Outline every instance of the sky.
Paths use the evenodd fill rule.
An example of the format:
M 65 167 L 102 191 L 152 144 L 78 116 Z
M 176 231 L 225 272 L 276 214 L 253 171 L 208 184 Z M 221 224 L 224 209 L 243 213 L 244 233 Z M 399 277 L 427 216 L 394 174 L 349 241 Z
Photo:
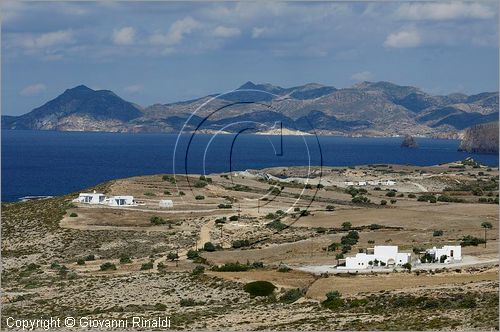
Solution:
M 290 87 L 312 82 L 344 88 L 362 81 L 388 81 L 398 84 L 416 86 L 432 94 L 464 93 L 468 94 L 498 90 L 498 1 L 458 2 L 299 2 L 117 2 L 105 1 L 83 2 L 27 2 L 1 0 L 2 24 L 1 46 L 2 66 L 2 115 L 18 115 L 26 113 L 62 93 L 65 89 L 84 84 L 91 88 L 111 90 L 123 98 L 143 106 L 180 101 L 235 89 L 247 81 Z

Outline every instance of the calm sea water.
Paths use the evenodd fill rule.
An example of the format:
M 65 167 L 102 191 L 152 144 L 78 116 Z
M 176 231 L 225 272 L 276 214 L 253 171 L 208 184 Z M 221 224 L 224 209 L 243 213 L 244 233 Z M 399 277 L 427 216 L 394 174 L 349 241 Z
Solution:
M 176 148 L 177 135 L 157 134 L 85 133 L 36 131 L 16 131 L 2 130 L 2 174 L 1 183 L 2 201 L 14 201 L 26 196 L 47 195 L 58 195 L 79 190 L 107 180 L 138 175 L 164 173 L 180 172 L 199 173 L 210 173 L 278 166 L 309 165 L 342 166 L 381 163 L 409 164 L 424 166 L 465 159 L 468 155 L 488 165 L 498 166 L 498 155 L 475 155 L 457 151 L 459 142 L 455 140 L 417 139 L 420 149 L 406 149 L 400 147 L 401 138 L 365 138 L 284 136 L 282 140 L 277 136 L 242 135 L 238 136 L 230 135 L 213 136 L 209 135 L 181 136 Z

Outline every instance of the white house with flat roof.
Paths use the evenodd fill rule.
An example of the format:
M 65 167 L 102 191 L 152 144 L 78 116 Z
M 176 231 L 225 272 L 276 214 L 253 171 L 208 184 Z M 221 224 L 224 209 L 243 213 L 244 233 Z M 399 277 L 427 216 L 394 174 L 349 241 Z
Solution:
M 135 205 L 134 198 L 133 196 L 112 196 L 106 199 L 106 201 L 108 206 L 126 206 Z
M 352 270 L 359 269 L 366 269 L 375 266 L 380 266 L 393 267 L 402 265 L 410 262 L 411 253 L 403 253 L 398 251 L 398 246 L 374 246 L 374 248 L 368 248 L 366 253 L 358 253 L 353 257 L 345 257 L 345 266 L 338 266 L 337 269 L 348 269 Z
M 100 193 L 96 193 L 95 191 L 92 193 L 80 193 L 78 197 L 72 201 L 78 203 L 97 204 L 103 204 L 106 198 L 105 194 Z
M 434 246 L 432 249 L 427 249 L 426 252 L 428 254 L 432 257 L 439 262 L 440 262 L 442 256 L 446 257 L 443 262 L 444 263 L 451 263 L 462 260 L 461 251 L 461 246 L 459 245 L 446 245 L 441 248 L 438 248 Z
M 135 201 L 133 196 L 127 196 L 129 195 L 121 196 L 114 196 L 108 197 L 101 193 L 96 193 L 95 191 L 92 193 L 80 193 L 78 197 L 72 201 L 77 203 L 92 204 L 96 204 L 112 206 L 129 206 L 136 205 Z

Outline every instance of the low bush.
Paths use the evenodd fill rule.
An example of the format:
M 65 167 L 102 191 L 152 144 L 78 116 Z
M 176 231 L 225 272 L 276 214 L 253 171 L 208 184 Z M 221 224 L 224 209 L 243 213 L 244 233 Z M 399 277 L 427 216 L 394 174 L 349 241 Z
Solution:
M 249 283 L 244 286 L 244 291 L 248 293 L 252 296 L 269 296 L 273 294 L 274 290 L 276 287 L 271 283 L 267 281 L 255 281 Z
M 163 225 L 167 224 L 167 221 L 161 217 L 157 216 L 152 216 L 150 219 L 150 223 L 154 225 Z
M 123 264 L 127 264 L 132 262 L 131 258 L 127 255 L 124 254 L 120 256 L 120 263 Z
M 201 265 L 197 265 L 193 270 L 191 274 L 194 275 L 199 275 L 204 273 L 205 271 L 205 267 Z
M 78 214 L 74 212 L 73 211 L 70 215 L 70 217 L 78 217 Z
M 277 220 L 273 220 L 273 221 L 267 224 L 266 223 L 266 227 L 279 231 L 281 231 L 286 228 L 287 228 L 287 225 L 283 224 L 281 221 Z
M 199 180 L 195 182 L 193 186 L 196 188 L 202 188 L 208 185 L 208 182 L 201 180 Z
M 201 195 L 196 195 L 195 198 L 197 200 L 204 200 L 205 198 L 205 196 Z
M 344 305 L 344 300 L 342 299 L 341 294 L 337 291 L 331 291 L 326 294 L 326 300 L 325 300 L 320 304 L 324 307 L 330 309 L 337 309 Z
M 116 268 L 115 264 L 114 264 L 110 262 L 106 262 L 101 265 L 100 264 L 100 269 L 101 271 L 116 270 Z
M 485 240 L 481 238 L 474 237 L 470 235 L 468 235 L 463 237 L 461 243 L 460 243 L 462 247 L 469 246 L 477 246 L 480 244 L 486 243 L 485 242 Z
M 234 216 L 230 216 L 229 219 L 231 221 L 238 221 L 239 218 L 238 215 L 232 215 Z
M 199 257 L 199 255 L 198 251 L 190 249 L 191 250 L 188 250 L 187 254 L 187 258 L 191 260 L 195 259 L 195 258 Z
M 220 266 L 213 266 L 212 269 L 213 271 L 224 272 L 237 272 L 248 271 L 251 267 L 247 264 L 242 264 L 238 262 L 234 263 L 226 263 Z
M 149 261 L 151 262 L 143 263 L 141 266 L 140 270 L 148 270 L 153 269 L 154 265 L 153 261 Z
M 208 252 L 211 252 L 216 251 L 216 247 L 215 246 L 212 242 L 206 242 L 204 245 L 203 249 Z
M 433 236 L 436 237 L 442 236 L 444 234 L 443 230 L 436 230 L 433 232 Z
M 223 209 L 230 209 L 232 208 L 232 204 L 226 204 L 222 203 L 218 205 L 218 208 Z

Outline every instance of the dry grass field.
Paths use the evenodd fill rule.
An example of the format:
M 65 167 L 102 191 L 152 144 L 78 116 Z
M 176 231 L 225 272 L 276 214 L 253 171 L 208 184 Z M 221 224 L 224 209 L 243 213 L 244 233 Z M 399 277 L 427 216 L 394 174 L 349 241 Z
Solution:
M 301 167 L 279 168 L 220 174 L 183 176 L 157 175 L 115 180 L 91 189 L 111 195 L 133 195 L 139 205 L 119 208 L 71 203 L 76 194 L 43 200 L 2 204 L 2 327 L 8 315 L 23 318 L 37 317 L 41 312 L 49 316 L 84 315 L 98 317 L 171 316 L 173 329 L 289 330 L 294 329 L 308 330 L 439 329 L 464 330 L 498 329 L 498 169 L 455 163 L 429 167 L 390 165 L 370 165 L 347 168 L 315 168 L 311 174 Z M 494 227 L 487 231 L 487 244 L 463 247 L 464 263 L 454 266 L 438 264 L 432 269 L 381 273 L 322 275 L 298 270 L 308 266 L 334 266 L 339 255 L 348 256 L 375 245 L 398 245 L 401 250 L 411 252 L 445 244 L 459 244 L 466 235 L 484 239 L 483 222 L 490 222 Z M 271 296 L 250 296 L 243 287 L 252 281 L 269 281 L 277 287 Z M 357 242 L 348 248 L 326 249 L 333 243 L 339 243 L 350 229 L 360 233 Z M 395 186 L 346 186 L 345 181 L 394 180 Z M 327 292 L 338 291 L 341 297 L 335 305 L 324 302 Z M 174 208 L 159 208 L 159 200 L 172 199 Z M 426 195 L 434 197 L 435 202 L 423 199 Z

